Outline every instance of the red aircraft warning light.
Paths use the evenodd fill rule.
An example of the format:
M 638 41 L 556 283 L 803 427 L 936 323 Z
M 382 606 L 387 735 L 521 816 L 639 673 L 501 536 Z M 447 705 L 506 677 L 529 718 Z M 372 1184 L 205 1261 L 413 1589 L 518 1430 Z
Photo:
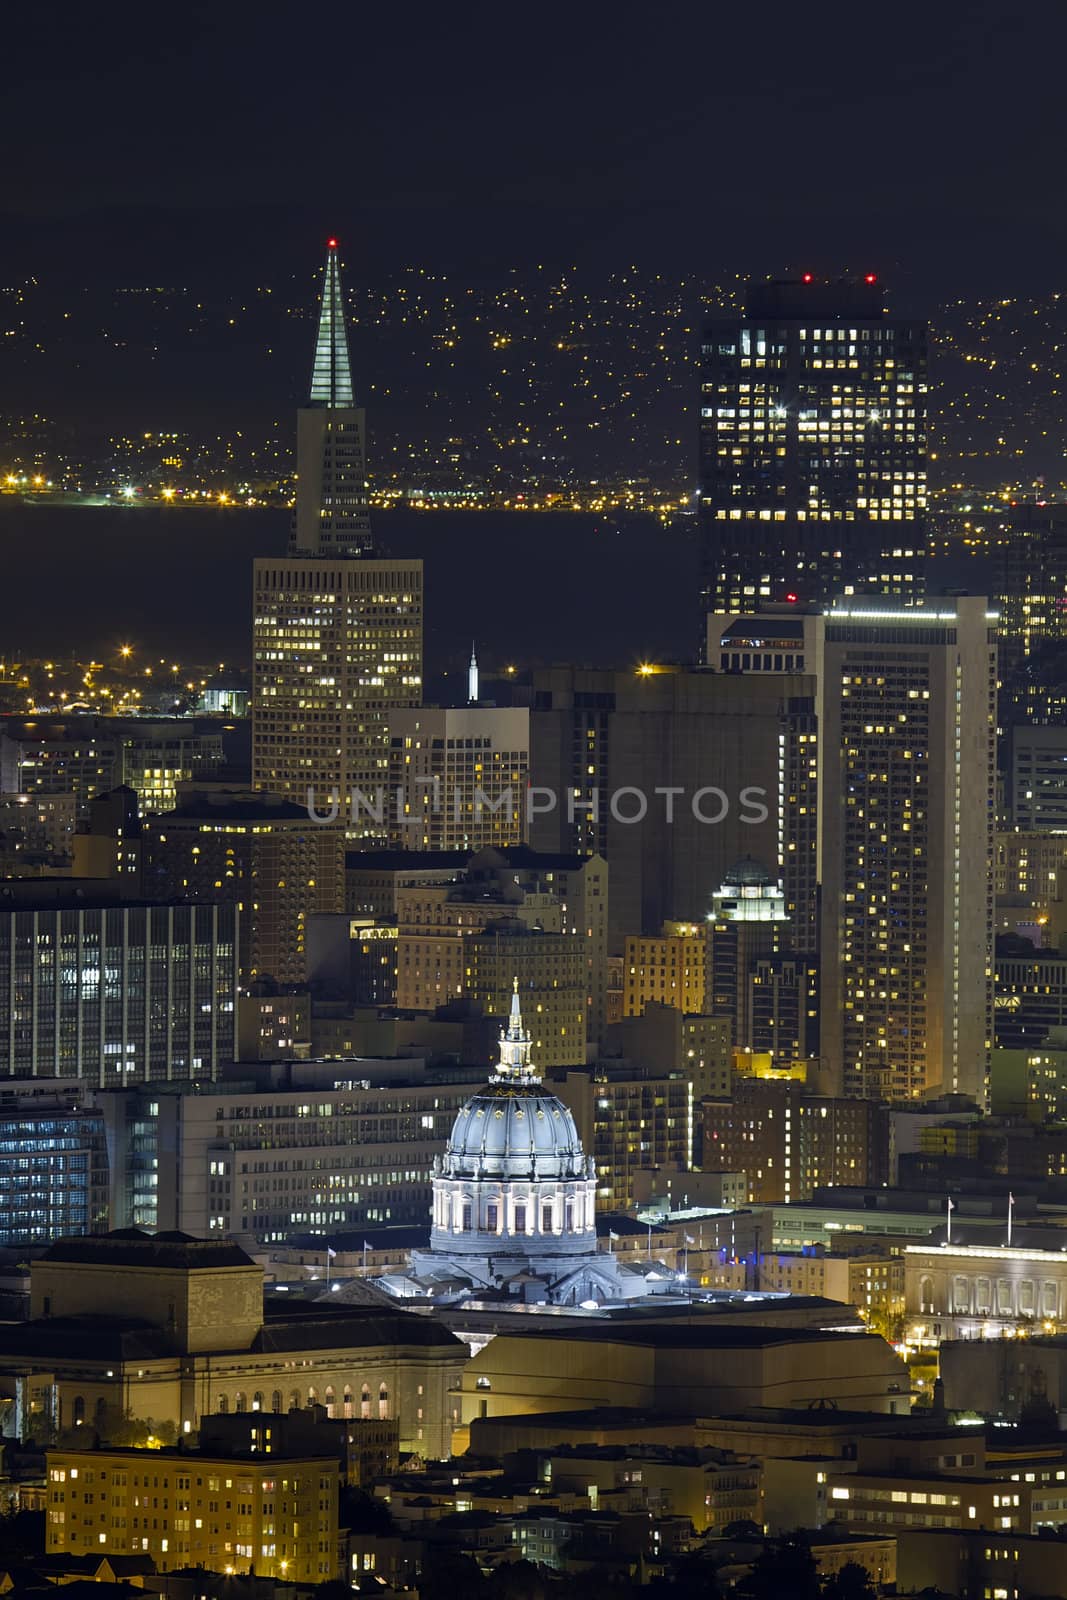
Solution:
M 328 241 L 328 249 L 335 249 L 338 247 L 338 243 L 337 239 L 331 237 Z
M 877 275 L 874 273 L 866 273 L 864 281 L 869 285 L 874 285 L 877 281 Z
M 809 272 L 803 274 L 802 281 L 805 284 L 809 284 L 813 282 L 813 274 Z

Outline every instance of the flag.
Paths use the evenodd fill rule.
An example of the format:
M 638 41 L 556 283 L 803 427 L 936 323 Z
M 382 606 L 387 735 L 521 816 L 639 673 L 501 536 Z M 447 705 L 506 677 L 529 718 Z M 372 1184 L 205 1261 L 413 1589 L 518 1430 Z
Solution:
M 331 1247 L 327 1247 L 327 1253 L 328 1259 L 332 1259 L 336 1257 L 337 1252 Z
M 693 1237 L 687 1234 L 684 1236 L 686 1245 L 695 1245 L 696 1241 Z
M 620 1238 L 618 1234 L 609 1230 L 609 1240 L 618 1242 Z
M 947 1208 L 950 1213 L 954 1208 L 954 1203 L 950 1196 L 947 1200 Z

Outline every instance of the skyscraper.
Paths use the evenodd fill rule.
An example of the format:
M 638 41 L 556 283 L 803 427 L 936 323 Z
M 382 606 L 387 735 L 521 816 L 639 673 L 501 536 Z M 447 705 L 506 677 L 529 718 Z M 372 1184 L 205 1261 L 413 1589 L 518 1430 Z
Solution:
M 729 1018 L 734 1049 L 770 1054 L 782 1063 L 806 1056 L 815 1041 L 814 1017 L 808 1014 L 815 978 L 814 958 L 793 954 L 790 927 L 784 904 L 784 895 L 770 871 L 749 857 L 728 869 L 721 887 L 713 894 L 707 925 L 708 969 L 708 1013 Z
M 926 337 L 923 325 L 889 317 L 874 273 L 856 281 L 816 282 L 806 273 L 800 279 L 751 285 L 743 315 L 709 324 L 702 342 L 701 446 L 702 591 L 706 612 L 748 612 L 762 600 L 824 600 L 871 586 L 909 598 L 921 592 L 926 500 Z
M 362 554 L 370 549 L 371 540 L 366 481 L 365 411 L 355 405 L 341 286 L 337 241 L 330 239 L 308 403 L 298 411 L 297 454 L 298 491 L 290 544 L 291 554 L 326 556 Z
M 983 1098 L 992 1013 L 992 869 L 995 791 L 996 633 L 984 599 L 960 598 L 897 611 L 841 602 L 826 612 L 820 745 L 823 753 L 821 796 L 822 829 L 821 1048 L 838 1092 L 902 1100 L 945 1090 Z
M 298 418 L 298 489 L 291 553 L 285 558 L 261 558 L 254 563 L 252 738 L 252 783 L 305 806 L 311 794 L 320 812 L 328 813 L 334 796 L 353 837 L 384 840 L 389 714 L 393 709 L 420 704 L 422 676 L 422 562 L 372 557 L 369 547 L 362 412 L 354 407 L 335 241 L 330 243 L 309 402 Z M 359 798 L 353 815 L 349 808 L 353 793 Z
M 874 598 L 836 601 L 820 613 L 797 606 L 769 607 L 746 617 L 708 617 L 708 658 L 722 673 L 773 680 L 784 666 L 815 676 L 810 730 L 796 761 L 783 764 L 787 819 L 796 814 L 795 828 L 817 860 L 819 893 L 810 878 L 791 896 L 789 872 L 781 869 L 792 948 L 805 957 L 818 948 L 820 1050 L 836 1092 L 906 1100 L 947 1089 L 983 1097 L 991 1012 L 996 705 L 996 621 L 981 598 L 941 599 L 911 608 Z M 767 964 L 752 995 L 753 1018 L 783 977 Z M 804 972 L 805 1012 L 811 1022 L 811 966 Z M 779 862 L 790 863 L 789 837 Z
M 1012 725 L 1060 722 L 1063 710 L 1063 654 L 1067 641 L 1067 508 L 1061 504 L 1014 505 L 997 524 L 987 546 L 992 573 L 992 596 L 998 616 L 1001 721 Z

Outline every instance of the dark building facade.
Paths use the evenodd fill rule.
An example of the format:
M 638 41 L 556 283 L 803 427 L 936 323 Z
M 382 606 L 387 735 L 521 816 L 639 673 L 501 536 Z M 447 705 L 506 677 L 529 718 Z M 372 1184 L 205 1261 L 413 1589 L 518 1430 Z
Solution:
M 730 865 L 750 854 L 779 870 L 796 949 L 814 949 L 818 812 L 814 675 L 798 671 L 747 675 L 648 664 L 635 672 L 566 667 L 536 670 L 532 681 L 531 770 L 537 805 L 531 819 L 531 843 L 537 850 L 605 856 L 611 869 L 608 952 L 622 953 L 627 935 L 658 934 L 666 921 L 702 921 Z

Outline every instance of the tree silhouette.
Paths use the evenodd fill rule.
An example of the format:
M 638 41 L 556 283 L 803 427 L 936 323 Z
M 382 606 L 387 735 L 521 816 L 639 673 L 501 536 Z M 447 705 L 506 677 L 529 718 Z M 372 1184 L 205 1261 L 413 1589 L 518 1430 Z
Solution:
M 823 1591 L 824 1600 L 877 1600 L 877 1590 L 867 1570 L 859 1563 L 850 1561 L 842 1566 L 838 1573 L 834 1574 L 826 1581 Z
M 821 1600 L 821 1590 L 816 1563 L 807 1540 L 800 1532 L 770 1542 L 764 1547 L 751 1572 L 736 1585 L 735 1592 L 740 1600 L 784 1600 Z

